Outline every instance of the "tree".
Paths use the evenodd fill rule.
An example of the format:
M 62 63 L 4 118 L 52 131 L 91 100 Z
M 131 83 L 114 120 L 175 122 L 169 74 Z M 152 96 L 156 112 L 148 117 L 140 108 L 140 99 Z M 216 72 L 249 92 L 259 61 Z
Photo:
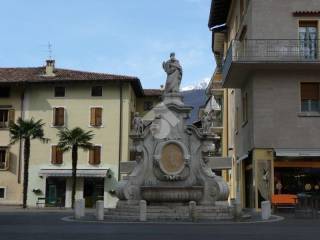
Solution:
M 44 143 L 46 143 L 50 140 L 44 137 L 43 127 L 45 124 L 40 120 L 36 121 L 32 118 L 29 120 L 23 120 L 22 118 L 18 118 L 17 123 L 10 124 L 10 136 L 11 140 L 10 145 L 12 145 L 20 141 L 24 141 L 24 167 L 23 190 L 23 208 L 27 207 L 28 182 L 29 172 L 30 147 L 31 140 L 37 139 Z
M 91 130 L 86 132 L 82 129 L 78 127 L 75 128 L 70 130 L 69 128 L 61 129 L 58 133 L 59 141 L 58 146 L 59 150 L 63 152 L 70 151 L 71 149 L 72 155 L 72 209 L 74 206 L 75 197 L 76 189 L 76 183 L 77 179 L 76 176 L 77 172 L 78 152 L 78 148 L 82 149 L 86 151 L 91 149 L 93 145 L 90 141 L 91 141 L 94 135 Z

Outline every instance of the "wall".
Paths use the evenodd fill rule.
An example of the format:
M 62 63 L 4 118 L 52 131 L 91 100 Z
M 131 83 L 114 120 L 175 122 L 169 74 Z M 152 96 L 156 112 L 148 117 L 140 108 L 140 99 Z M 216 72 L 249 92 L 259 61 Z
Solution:
M 6 199 L 0 199 L 0 204 L 22 204 L 22 174 L 20 184 L 18 181 L 19 175 L 18 177 L 19 171 L 19 142 L 10 147 L 10 155 L 9 170 L 2 171 L 0 170 L 0 187 L 6 187 Z M 15 120 L 21 116 L 21 100 L 20 95 L 21 97 L 22 89 L 18 86 L 11 87 L 10 98 L 0 98 L 0 105 L 11 105 L 14 110 L 15 108 Z M 0 146 L 8 146 L 10 142 L 9 129 L 0 129 Z

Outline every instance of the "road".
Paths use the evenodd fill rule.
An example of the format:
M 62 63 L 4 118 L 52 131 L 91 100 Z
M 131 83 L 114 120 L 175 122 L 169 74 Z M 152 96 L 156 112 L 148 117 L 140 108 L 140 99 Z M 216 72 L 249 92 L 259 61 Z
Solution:
M 253 239 L 264 240 L 280 240 L 320 239 L 320 220 L 299 220 L 290 218 L 280 222 L 270 223 L 246 224 L 221 224 L 217 225 L 207 224 L 132 224 L 119 223 L 117 224 L 97 223 L 68 222 L 60 220 L 69 213 L 58 212 L 60 213 L 53 212 L 49 213 L 43 212 L 28 213 L 14 212 L 0 212 L 0 240 L 56 240 L 60 239 L 67 240 L 71 239 L 84 240 L 136 240 L 181 240 L 201 239 L 220 240 L 249 240 Z

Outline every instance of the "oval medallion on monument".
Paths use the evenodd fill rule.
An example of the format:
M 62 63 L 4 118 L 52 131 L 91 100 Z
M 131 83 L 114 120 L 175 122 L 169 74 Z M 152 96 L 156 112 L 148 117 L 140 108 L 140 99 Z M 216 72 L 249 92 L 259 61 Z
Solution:
M 161 170 L 167 174 L 174 175 L 172 174 L 177 174 L 179 173 L 184 169 L 185 163 L 183 155 L 183 151 L 179 145 L 173 143 L 169 143 L 171 144 L 168 144 L 163 147 L 160 162 L 160 166 Z

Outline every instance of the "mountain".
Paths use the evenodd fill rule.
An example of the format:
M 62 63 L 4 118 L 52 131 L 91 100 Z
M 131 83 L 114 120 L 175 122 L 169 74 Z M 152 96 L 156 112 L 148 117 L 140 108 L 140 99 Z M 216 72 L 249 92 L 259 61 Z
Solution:
M 182 91 L 182 93 L 184 97 L 184 101 L 185 105 L 188 105 L 193 107 L 190 118 L 187 121 L 188 124 L 190 124 L 198 120 L 198 112 L 200 107 L 204 106 L 206 102 L 206 98 L 205 89 L 192 89 L 194 90 Z
M 204 78 L 203 80 L 199 82 L 192 85 L 188 85 L 181 88 L 181 91 L 187 91 L 199 89 L 206 89 L 210 81 L 210 78 Z

